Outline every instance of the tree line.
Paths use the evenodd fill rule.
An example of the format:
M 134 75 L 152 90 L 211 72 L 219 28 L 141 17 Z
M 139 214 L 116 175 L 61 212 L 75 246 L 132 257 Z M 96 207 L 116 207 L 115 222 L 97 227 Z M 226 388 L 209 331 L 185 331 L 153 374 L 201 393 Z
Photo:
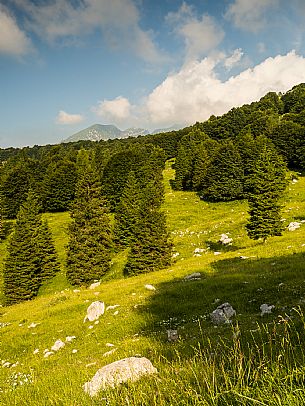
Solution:
M 305 163 L 305 84 L 300 84 L 284 94 L 269 93 L 259 101 L 232 110 L 220 117 L 211 116 L 205 123 L 197 123 L 182 130 L 122 140 L 103 141 L 96 143 L 85 141 L 74 143 L 0 150 L 0 238 L 5 238 L 7 233 L 6 220 L 16 219 L 14 229 L 9 239 L 4 276 L 4 292 L 8 303 L 14 303 L 34 297 L 42 283 L 54 276 L 59 267 L 48 224 L 41 219 L 41 213 L 46 212 L 70 211 L 72 221 L 69 230 L 66 267 L 68 280 L 73 285 L 87 285 L 109 272 L 112 254 L 117 250 L 128 248 L 128 255 L 124 271 L 127 276 L 159 269 L 169 265 L 172 247 L 166 227 L 166 218 L 161 208 L 164 197 L 162 174 L 165 161 L 174 157 L 176 174 L 172 187 L 178 190 L 190 190 L 198 192 L 202 198 L 211 201 L 225 201 L 248 198 L 250 219 L 246 227 L 250 238 L 265 240 L 268 236 L 281 235 L 280 200 L 286 185 L 286 168 L 303 170 Z

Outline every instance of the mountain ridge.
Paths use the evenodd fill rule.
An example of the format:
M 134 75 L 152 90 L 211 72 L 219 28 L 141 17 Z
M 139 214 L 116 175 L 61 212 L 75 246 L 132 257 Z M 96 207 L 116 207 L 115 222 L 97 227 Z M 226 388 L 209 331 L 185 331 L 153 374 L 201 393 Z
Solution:
M 124 130 L 120 130 L 119 128 L 114 125 L 110 124 L 106 125 L 100 124 L 94 124 L 70 136 L 62 141 L 62 143 L 75 142 L 83 140 L 96 141 L 115 139 L 120 139 L 124 138 L 142 136 L 150 134 L 154 134 L 177 130 L 180 128 L 178 125 L 174 125 L 168 128 L 161 129 L 157 129 L 152 131 L 142 128 L 136 128 L 132 127 Z

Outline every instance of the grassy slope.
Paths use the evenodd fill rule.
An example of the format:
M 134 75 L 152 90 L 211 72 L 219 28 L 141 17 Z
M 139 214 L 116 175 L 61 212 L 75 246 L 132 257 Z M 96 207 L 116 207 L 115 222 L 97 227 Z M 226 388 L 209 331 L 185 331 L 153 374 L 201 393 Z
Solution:
M 169 226 L 178 256 L 176 262 L 166 270 L 126 279 L 122 279 L 123 252 L 114 258 L 111 276 L 95 291 L 83 289 L 75 293 L 64 279 L 64 247 L 67 240 L 65 229 L 69 219 L 68 214 L 46 215 L 50 223 L 63 269 L 62 273 L 42 289 L 38 298 L 30 302 L 0 309 L 0 323 L 11 323 L 0 328 L 0 359 L 19 363 L 16 367 L 6 368 L 0 366 L 0 405 L 104 405 L 109 401 L 111 405 L 169 405 L 284 404 L 291 405 L 304 404 L 303 368 L 297 365 L 295 357 L 302 361 L 303 355 L 300 345 L 303 339 L 302 317 L 298 317 L 293 308 L 302 308 L 305 296 L 305 283 L 303 257 L 305 238 L 305 225 L 293 232 L 285 232 L 283 236 L 271 239 L 265 244 L 254 242 L 247 238 L 244 228 L 247 216 L 247 206 L 245 202 L 209 204 L 201 201 L 195 193 L 171 192 L 168 181 L 174 175 L 169 165 L 165 171 L 166 185 L 166 199 L 164 207 L 167 213 Z M 82 392 L 82 384 L 90 379 L 99 367 L 118 359 L 137 354 L 147 356 L 159 370 L 159 376 L 103 393 L 94 401 Z M 285 201 L 284 216 L 287 223 L 305 218 L 305 178 L 300 178 L 298 183 L 290 185 Z M 214 328 L 207 315 L 216 308 L 215 300 L 230 302 L 237 311 L 237 325 Z M 108 311 L 92 329 L 83 320 L 89 303 L 98 299 L 109 305 L 119 304 L 118 314 L 114 315 L 115 310 Z M 75 334 L 76 339 L 50 358 L 43 358 L 43 350 L 52 346 L 55 341 Z M 175 345 L 166 342 L 166 328 L 178 328 L 180 339 Z M 230 233 L 234 244 L 225 250 L 217 242 L 222 233 Z M 262 303 L 275 304 L 275 308 L 272 315 L 261 318 L 259 308 Z M 202 281 L 184 282 L 182 277 L 193 272 L 202 272 Z M 211 248 L 199 257 L 193 257 L 194 248 Z M 278 324 L 285 315 L 291 316 L 293 325 L 290 330 L 285 322 Z M 27 375 L 33 383 L 14 386 L 13 381 L 23 381 L 26 377 L 17 373 Z M 106 343 L 113 343 L 117 349 L 113 354 L 103 356 L 111 349 Z M 148 283 L 155 285 L 156 292 L 147 291 L 143 286 Z M 39 323 L 36 328 L 27 328 L 32 322 Z M 6 248 L 2 245 L 0 251 L 2 260 Z M 281 372 L 275 370 L 284 358 Z M 39 349 L 39 354 L 33 355 L 34 349 Z M 239 329 L 242 339 L 237 340 Z M 221 251 L 220 255 L 214 255 L 214 251 Z M 298 334 L 292 332 L 296 325 Z M 245 354 L 254 351 L 254 356 Z

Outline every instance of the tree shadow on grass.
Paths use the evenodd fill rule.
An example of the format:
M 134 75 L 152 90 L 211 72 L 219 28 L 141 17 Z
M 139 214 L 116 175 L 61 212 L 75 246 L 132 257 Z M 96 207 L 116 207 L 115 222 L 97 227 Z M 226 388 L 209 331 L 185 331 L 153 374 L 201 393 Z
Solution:
M 219 242 L 214 242 L 210 240 L 206 240 L 205 243 L 210 249 L 210 250 L 218 252 L 231 252 L 235 251 L 240 250 L 243 248 L 241 247 L 233 244 L 229 245 L 226 245 Z
M 181 278 L 156 285 L 156 290 L 143 305 L 138 308 L 139 312 L 143 313 L 148 321 L 143 330 L 144 335 L 151 336 L 165 343 L 167 339 L 166 329 L 177 329 L 182 342 L 198 343 L 200 339 L 232 337 L 232 327 L 227 325 L 215 327 L 211 323 L 209 314 L 220 304 L 229 302 L 236 311 L 237 315 L 235 320 L 246 335 L 255 328 L 258 322 L 277 322 L 281 316 L 289 316 L 296 312 L 293 308 L 305 306 L 305 267 L 303 254 L 295 254 L 291 255 L 262 259 L 243 259 L 237 258 L 215 261 L 212 265 L 214 273 L 207 273 L 203 271 L 201 280 L 187 281 Z M 264 303 L 275 306 L 272 314 L 261 317 L 260 306 Z

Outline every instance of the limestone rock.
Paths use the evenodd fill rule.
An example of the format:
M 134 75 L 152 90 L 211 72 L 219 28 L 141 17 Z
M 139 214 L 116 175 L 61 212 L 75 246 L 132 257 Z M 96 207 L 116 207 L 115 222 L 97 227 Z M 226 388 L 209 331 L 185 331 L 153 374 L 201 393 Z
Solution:
M 221 234 L 221 237 L 219 241 L 222 245 L 232 245 L 233 239 L 231 238 L 226 234 Z
M 300 228 L 301 223 L 297 222 L 291 222 L 288 226 L 288 231 L 294 231 L 299 228 Z
M 65 340 L 67 342 L 72 342 L 75 338 L 76 340 L 76 336 L 67 336 Z
M 51 350 L 56 352 L 57 351 L 59 350 L 65 346 L 65 344 L 62 340 L 58 339 L 51 348 Z
M 100 390 L 104 390 L 108 388 L 113 388 L 122 383 L 129 381 L 129 380 L 133 382 L 146 375 L 157 373 L 157 370 L 147 358 L 143 357 L 140 358 L 136 357 L 129 357 L 109 364 L 98 370 L 91 380 L 91 381 L 85 383 L 83 387 L 84 391 L 92 397 L 96 395 Z
M 148 290 L 155 291 L 156 289 L 153 285 L 147 284 L 146 283 L 145 288 Z
M 178 332 L 177 330 L 169 329 L 171 330 L 167 330 L 168 341 L 171 342 L 175 342 L 177 341 L 179 337 Z
M 99 280 L 98 282 L 92 283 L 89 287 L 90 290 L 94 290 L 96 288 L 100 286 L 101 282 Z
M 275 307 L 274 305 L 270 305 L 270 306 L 267 304 L 262 304 L 260 307 L 261 312 L 261 316 L 264 316 L 265 314 L 269 314 L 271 313 L 273 308 Z
M 190 275 L 186 275 L 184 278 L 184 280 L 188 281 L 193 280 L 200 280 L 201 278 L 201 273 L 197 272 L 191 274 Z
M 231 318 L 235 316 L 236 312 L 230 304 L 226 302 L 217 307 L 210 315 L 211 319 L 214 324 L 219 324 L 230 323 Z
M 84 323 L 86 320 L 93 321 L 98 320 L 100 316 L 104 314 L 105 310 L 105 306 L 104 302 L 96 301 L 91 303 L 87 310 L 87 314 L 84 319 Z

